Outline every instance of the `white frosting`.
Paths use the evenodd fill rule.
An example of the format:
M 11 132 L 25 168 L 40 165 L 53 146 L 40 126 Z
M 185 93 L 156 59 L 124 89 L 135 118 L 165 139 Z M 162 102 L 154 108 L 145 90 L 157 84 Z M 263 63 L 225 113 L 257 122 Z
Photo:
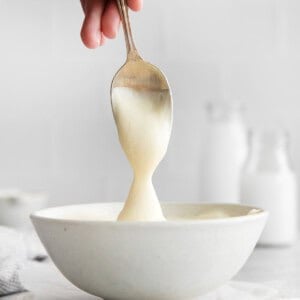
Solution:
M 171 130 L 171 124 L 169 112 L 170 96 L 168 92 L 156 91 L 147 91 L 139 90 L 123 87 L 113 88 L 112 94 L 114 115 L 118 131 L 119 139 L 123 149 L 130 163 L 134 173 L 134 179 L 128 197 L 120 214 L 117 220 L 136 221 L 160 221 L 165 220 L 155 191 L 152 182 L 152 176 L 156 168 L 166 153 L 169 141 Z

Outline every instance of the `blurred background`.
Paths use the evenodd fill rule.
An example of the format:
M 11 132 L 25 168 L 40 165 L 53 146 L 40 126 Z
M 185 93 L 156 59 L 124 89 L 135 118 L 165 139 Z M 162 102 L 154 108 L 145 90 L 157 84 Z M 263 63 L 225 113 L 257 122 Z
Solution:
M 122 34 L 98 50 L 88 50 L 82 45 L 79 34 L 83 16 L 79 1 L 69 0 L 37 1 L 0 0 L 0 7 L 0 83 L 0 188 L 16 188 L 31 190 L 48 191 L 50 205 L 104 201 L 123 201 L 126 197 L 131 179 L 131 171 L 119 145 L 110 105 L 109 89 L 112 77 L 125 59 L 125 46 Z M 289 129 L 292 141 L 291 152 L 296 169 L 300 169 L 300 136 L 299 132 L 300 84 L 300 0 L 205 0 L 173 1 L 145 0 L 143 12 L 131 14 L 136 43 L 143 57 L 162 68 L 171 83 L 174 99 L 174 126 L 168 153 L 155 175 L 154 182 L 161 201 L 199 201 L 202 187 L 200 178 L 201 156 L 206 125 L 204 105 L 210 99 L 240 99 L 246 107 L 245 118 L 248 126 L 279 125 Z

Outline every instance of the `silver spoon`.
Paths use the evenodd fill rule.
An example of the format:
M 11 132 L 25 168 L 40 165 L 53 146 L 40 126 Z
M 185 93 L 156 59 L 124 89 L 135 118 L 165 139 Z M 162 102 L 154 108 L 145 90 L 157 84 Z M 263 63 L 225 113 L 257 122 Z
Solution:
M 127 58 L 125 63 L 118 71 L 113 78 L 111 86 L 111 100 L 114 117 L 116 117 L 114 110 L 112 92 L 115 87 L 125 87 L 138 90 L 162 92 L 165 96 L 158 103 L 157 99 L 153 99 L 153 105 L 158 112 L 164 114 L 166 119 L 170 122 L 170 128 L 172 123 L 172 102 L 171 91 L 166 78 L 162 72 L 155 66 L 143 60 L 139 54 L 135 46 L 131 30 L 127 5 L 126 0 L 116 0 L 117 2 L 123 26 L 127 51 Z

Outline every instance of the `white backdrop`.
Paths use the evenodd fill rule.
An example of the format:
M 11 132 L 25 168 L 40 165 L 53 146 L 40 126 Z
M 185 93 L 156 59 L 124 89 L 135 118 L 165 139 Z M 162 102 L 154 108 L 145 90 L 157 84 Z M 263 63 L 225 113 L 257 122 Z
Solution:
M 88 51 L 80 42 L 79 33 L 83 16 L 80 8 L 79 1 L 0 0 L 0 188 L 17 187 L 28 190 L 45 190 L 49 192 L 51 204 L 57 204 L 104 201 L 124 201 L 131 179 L 131 172 L 118 143 L 110 106 L 109 89 L 112 77 L 125 58 L 125 47 L 122 34 L 102 48 Z M 208 98 L 241 98 L 247 106 L 247 121 L 249 125 L 280 123 L 290 130 L 292 137 L 292 152 L 295 168 L 300 169 L 300 138 L 299 129 L 300 87 L 300 1 L 296 0 L 145 0 L 144 10 L 138 14 L 132 14 L 133 29 L 138 47 L 143 57 L 161 67 L 168 76 L 174 95 L 174 128 L 168 154 L 155 175 L 155 183 L 161 200 L 198 201 L 201 189 L 200 172 L 201 142 L 205 129 L 203 106 Z

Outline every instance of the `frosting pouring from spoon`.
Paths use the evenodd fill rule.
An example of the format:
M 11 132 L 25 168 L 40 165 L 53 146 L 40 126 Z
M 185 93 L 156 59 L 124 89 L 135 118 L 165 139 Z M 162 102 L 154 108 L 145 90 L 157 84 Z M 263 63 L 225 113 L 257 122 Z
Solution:
M 118 132 L 120 142 L 134 172 L 134 178 L 125 204 L 118 218 L 121 221 L 161 221 L 165 220 L 154 188 L 152 182 L 152 176 L 156 168 L 166 153 L 170 137 L 172 125 L 172 101 L 171 92 L 167 80 L 161 71 L 153 65 L 144 61 L 140 56 L 137 51 L 132 37 L 128 14 L 127 6 L 124 0 L 117 1 L 122 21 L 127 49 L 127 60 L 114 77 L 111 87 L 111 93 L 112 109 Z

